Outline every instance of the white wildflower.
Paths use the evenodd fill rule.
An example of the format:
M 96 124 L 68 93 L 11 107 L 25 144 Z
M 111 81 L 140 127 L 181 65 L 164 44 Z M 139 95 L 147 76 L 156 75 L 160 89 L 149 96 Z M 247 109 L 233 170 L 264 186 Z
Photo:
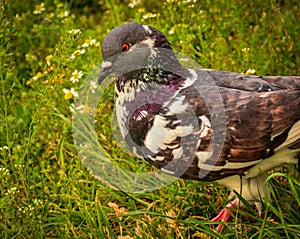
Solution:
M 70 79 L 71 82 L 74 83 L 78 82 L 79 80 L 83 75 L 82 71 L 78 71 L 76 70 L 72 73 L 72 77 Z

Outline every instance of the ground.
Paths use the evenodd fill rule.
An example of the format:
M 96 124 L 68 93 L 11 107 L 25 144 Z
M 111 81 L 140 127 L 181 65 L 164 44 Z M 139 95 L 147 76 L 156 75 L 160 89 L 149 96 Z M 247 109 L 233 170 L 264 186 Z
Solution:
M 238 216 L 229 222 L 221 233 L 214 232 L 210 221 L 227 202 L 227 190 L 217 184 L 178 180 L 162 189 L 140 194 L 131 194 L 115 190 L 97 180 L 85 167 L 74 144 L 72 126 L 72 104 L 80 92 L 80 84 L 91 71 L 101 63 L 101 41 L 110 30 L 126 21 L 135 21 L 151 25 L 165 33 L 175 50 L 192 58 L 205 68 L 209 68 L 261 75 L 297 75 L 300 71 L 300 47 L 299 43 L 300 25 L 300 1 L 236 1 L 189 1 L 169 0 L 164 3 L 157 1 L 75 0 L 68 3 L 59 0 L 31 1 L 0 1 L 0 81 L 0 238 L 182 238 L 298 238 L 300 234 L 299 223 L 300 187 L 298 166 L 287 165 L 269 173 L 269 182 L 273 199 L 264 203 L 264 217 L 258 218 L 254 207 L 248 206 L 246 211 L 239 211 Z M 111 86 L 104 94 L 97 107 L 96 127 L 99 141 L 115 163 L 133 171 L 142 172 L 154 169 L 119 148 L 112 133 L 111 122 L 113 107 L 113 92 Z M 96 81 L 90 84 L 91 95 L 97 89 Z M 89 108 L 83 105 L 81 111 L 88 112 Z

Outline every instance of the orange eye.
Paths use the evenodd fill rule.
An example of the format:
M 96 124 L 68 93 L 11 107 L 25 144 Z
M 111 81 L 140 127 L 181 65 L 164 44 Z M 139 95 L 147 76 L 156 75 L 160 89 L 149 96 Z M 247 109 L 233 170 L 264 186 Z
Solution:
M 126 52 L 130 49 L 130 45 L 128 43 L 124 43 L 122 46 L 122 52 Z

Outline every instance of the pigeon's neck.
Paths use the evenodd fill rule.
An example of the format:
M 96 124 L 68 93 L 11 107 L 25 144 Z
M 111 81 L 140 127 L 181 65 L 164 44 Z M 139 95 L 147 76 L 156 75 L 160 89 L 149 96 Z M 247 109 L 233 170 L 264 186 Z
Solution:
M 117 92 L 122 93 L 126 93 L 135 89 L 139 90 L 140 87 L 145 88 L 149 87 L 154 84 L 157 84 L 163 87 L 167 87 L 171 89 L 178 89 L 181 85 L 184 79 L 179 75 L 159 69 L 153 69 L 147 68 L 145 69 L 141 69 L 126 73 L 122 75 L 116 75 L 116 88 Z

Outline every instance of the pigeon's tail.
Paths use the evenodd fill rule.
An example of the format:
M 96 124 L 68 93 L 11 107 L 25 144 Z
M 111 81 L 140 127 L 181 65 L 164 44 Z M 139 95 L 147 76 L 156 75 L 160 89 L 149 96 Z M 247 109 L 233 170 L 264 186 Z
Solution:
M 293 150 L 300 151 L 300 120 L 297 121 L 290 130 L 287 138 L 285 142 L 282 144 L 276 149 L 277 151 L 280 150 L 287 148 Z
M 274 150 L 277 151 L 285 149 L 289 149 L 293 150 L 300 151 L 300 76 L 268 76 L 262 78 L 273 86 L 279 88 L 279 92 L 284 90 L 287 97 L 283 106 L 284 107 L 285 117 L 286 118 L 290 117 L 294 119 L 289 130 L 286 140 L 279 146 Z M 274 111 L 274 115 L 276 118 L 277 113 Z
M 264 77 L 260 77 L 271 85 L 280 89 L 284 89 L 282 90 L 289 89 L 300 90 L 300 76 L 262 76 Z M 300 98 L 300 95 L 299 96 Z

